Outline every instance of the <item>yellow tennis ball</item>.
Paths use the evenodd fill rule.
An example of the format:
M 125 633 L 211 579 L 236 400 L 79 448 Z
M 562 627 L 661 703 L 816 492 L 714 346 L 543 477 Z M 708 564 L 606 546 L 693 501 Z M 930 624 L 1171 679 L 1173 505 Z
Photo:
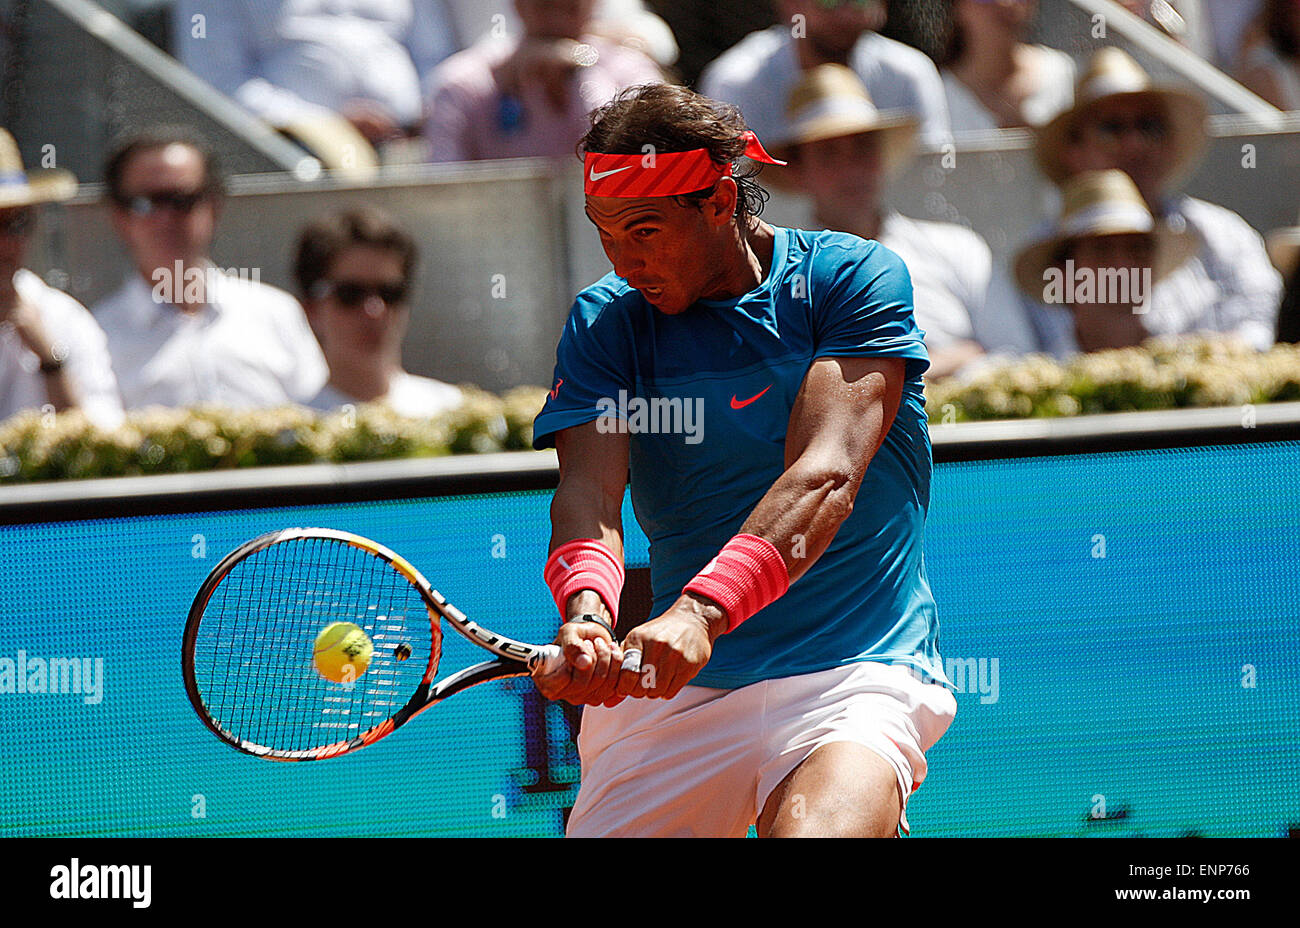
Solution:
M 364 674 L 368 667 L 373 654 L 373 643 L 363 629 L 351 622 L 335 622 L 324 628 L 315 639 L 313 661 L 318 673 L 323 677 L 336 683 L 351 683 Z

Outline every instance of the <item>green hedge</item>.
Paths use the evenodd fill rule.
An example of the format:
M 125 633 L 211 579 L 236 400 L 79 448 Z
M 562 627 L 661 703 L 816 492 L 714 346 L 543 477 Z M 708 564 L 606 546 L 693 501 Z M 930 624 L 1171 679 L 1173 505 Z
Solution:
M 1164 410 L 1195 407 L 1227 407 L 1300 400 L 1300 346 L 1283 343 L 1262 354 L 1232 340 L 1198 338 L 1176 340 L 1150 339 L 1141 346 L 1082 355 L 1062 365 L 1041 354 L 988 367 L 969 379 L 948 378 L 926 386 L 926 407 L 931 423 L 1069 416 L 1139 410 Z
M 170 473 L 257 466 L 356 461 L 529 449 L 532 437 L 532 421 L 547 395 L 543 387 L 522 387 L 499 397 L 466 385 L 466 401 L 455 409 L 431 419 L 404 419 L 382 406 L 360 404 L 354 410 L 320 414 L 297 406 L 244 412 L 213 408 L 179 409 L 151 408 L 130 413 L 123 427 L 111 432 L 96 428 L 79 411 L 49 415 L 36 411 L 21 413 L 0 423 L 0 483 Z
M 543 387 L 522 387 L 500 396 L 463 386 L 467 399 L 460 407 L 428 420 L 403 419 L 382 406 L 360 405 L 353 411 L 320 415 L 299 407 L 242 412 L 204 408 L 191 410 L 154 408 L 131 413 L 123 427 L 110 433 L 97 429 L 78 412 L 50 415 L 33 410 L 0 422 L 0 483 L 185 472 L 241 467 L 372 460 L 530 449 L 533 420 L 547 393 Z M 935 423 L 1268 403 L 1300 399 L 1300 345 L 1279 345 L 1264 354 L 1224 340 L 1197 339 L 1180 341 L 1152 340 L 1139 347 L 1084 355 L 1062 365 L 1042 355 L 990 366 L 970 379 L 949 378 L 926 386 L 927 415 Z

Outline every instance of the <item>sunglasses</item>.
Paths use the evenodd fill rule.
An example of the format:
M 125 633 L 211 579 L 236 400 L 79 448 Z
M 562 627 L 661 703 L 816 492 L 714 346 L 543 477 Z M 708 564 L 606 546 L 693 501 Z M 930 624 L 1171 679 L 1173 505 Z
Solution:
M 317 283 L 311 288 L 311 295 L 316 299 L 323 299 L 331 296 L 346 308 L 353 309 L 360 307 L 372 294 L 391 307 L 405 302 L 410 288 L 407 283 L 383 284 L 325 280 Z
M 23 236 L 30 232 L 34 224 L 34 213 L 30 210 L 22 210 L 0 219 L 0 235 L 15 237 Z
M 119 198 L 117 203 L 135 215 L 141 217 L 150 217 L 164 210 L 186 215 L 193 211 L 199 204 L 212 198 L 210 191 L 202 190 L 195 192 L 178 192 L 172 191 L 138 195 Z

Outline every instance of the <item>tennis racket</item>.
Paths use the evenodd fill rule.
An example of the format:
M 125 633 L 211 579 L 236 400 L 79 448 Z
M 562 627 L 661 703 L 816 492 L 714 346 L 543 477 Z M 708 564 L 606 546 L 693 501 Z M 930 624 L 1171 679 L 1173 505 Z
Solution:
M 194 710 L 216 736 L 241 752 L 275 761 L 304 761 L 337 757 L 376 743 L 431 706 L 478 683 L 527 674 L 539 667 L 549 671 L 564 663 L 559 647 L 523 643 L 483 628 L 446 600 L 410 563 L 382 545 L 352 533 L 318 528 L 294 528 L 257 536 L 226 556 L 205 579 L 191 607 L 184 635 L 182 663 L 186 690 Z M 358 625 L 374 645 L 367 666 L 349 682 L 334 682 L 319 673 L 313 659 L 318 634 L 335 621 Z M 441 621 L 496 656 L 434 682 L 442 649 Z

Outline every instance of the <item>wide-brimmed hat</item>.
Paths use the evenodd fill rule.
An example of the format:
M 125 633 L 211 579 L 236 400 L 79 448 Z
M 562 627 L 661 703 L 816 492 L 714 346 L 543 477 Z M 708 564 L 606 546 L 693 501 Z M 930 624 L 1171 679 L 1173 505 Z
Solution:
M 1019 251 L 1014 260 L 1015 279 L 1020 289 L 1034 300 L 1042 301 L 1045 270 L 1059 265 L 1058 258 L 1063 247 L 1072 240 L 1091 236 L 1148 233 L 1155 234 L 1155 257 L 1152 270 L 1153 279 L 1158 281 L 1192 257 L 1197 252 L 1197 241 L 1193 234 L 1185 230 L 1175 231 L 1154 218 L 1133 181 L 1123 171 L 1111 170 L 1081 172 L 1062 186 L 1063 209 L 1051 234 Z
M 1300 260 L 1300 225 L 1274 229 L 1266 237 L 1267 251 L 1274 266 L 1288 279 L 1294 273 Z
M 66 170 L 56 169 L 44 169 L 28 172 L 24 170 L 19 149 L 12 135 L 4 129 L 0 129 L 0 209 L 66 200 L 76 195 L 78 184 L 75 176 Z
M 903 111 L 881 111 L 874 104 L 865 86 L 853 70 L 839 64 L 823 64 L 806 71 L 788 95 L 786 111 L 788 119 L 787 131 L 774 147 L 786 160 L 798 144 L 838 137 L 872 133 L 880 138 L 882 171 L 887 175 L 905 163 L 913 152 L 919 124 L 915 117 Z
M 1060 184 L 1069 176 L 1062 155 L 1071 142 L 1070 134 L 1081 120 L 1094 110 L 1100 101 L 1123 97 L 1156 99 L 1163 105 L 1169 124 L 1170 138 L 1174 153 L 1170 163 L 1169 182 L 1175 183 L 1194 167 L 1208 140 L 1205 128 L 1206 106 L 1201 97 L 1180 88 L 1154 86 L 1150 77 L 1132 57 L 1119 48 L 1107 47 L 1099 50 L 1093 55 L 1086 70 L 1077 83 L 1074 94 L 1074 105 L 1040 128 L 1036 135 L 1035 153 L 1041 170 L 1056 184 Z

